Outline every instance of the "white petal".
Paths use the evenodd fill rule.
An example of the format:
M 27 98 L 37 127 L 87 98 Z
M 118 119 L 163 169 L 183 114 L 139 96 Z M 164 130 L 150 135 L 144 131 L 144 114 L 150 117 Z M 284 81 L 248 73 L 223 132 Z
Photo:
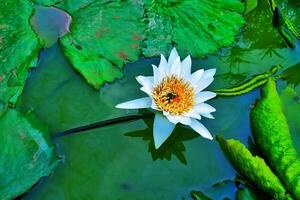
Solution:
M 153 69 L 153 75 L 154 81 L 153 79 L 154 86 L 158 84 L 161 80 L 161 76 L 159 71 L 157 67 L 154 65 L 152 65 Z
M 155 116 L 154 122 L 153 133 L 155 148 L 158 149 L 167 139 L 171 134 L 175 127 L 175 124 L 172 123 L 168 121 L 168 120 L 166 117 L 159 113 L 158 112 Z
M 181 64 L 180 59 L 181 58 L 177 57 L 171 66 L 171 70 L 170 73 L 178 76 L 179 77 L 183 76 L 181 74 Z
M 190 111 L 184 115 L 191 118 L 193 118 L 201 120 L 201 114 L 200 116 L 199 112 L 197 112 L 193 110 L 191 111 Z
M 214 78 L 210 78 L 206 79 L 201 78 L 201 80 L 196 84 L 195 89 L 196 87 L 195 93 L 198 94 L 196 93 L 200 92 L 206 88 L 213 82 Z
M 191 123 L 190 127 L 200 134 L 202 137 L 212 140 L 213 138 L 209 131 L 205 128 L 207 127 L 204 127 L 202 123 L 201 123 L 197 120 L 196 119 L 192 119 L 191 122 Z
M 205 92 L 200 92 L 197 94 L 196 95 L 196 101 L 195 99 L 196 104 L 202 103 L 206 101 L 215 97 L 216 97 L 216 93 L 208 91 L 203 91 Z
M 156 105 L 154 101 L 152 101 L 151 108 L 155 110 L 159 110 L 160 112 L 160 110 Z
M 192 63 L 191 58 L 192 57 L 188 56 L 182 61 L 181 65 L 182 69 L 182 76 L 186 78 L 188 78 L 191 74 L 191 67 Z
M 138 76 L 137 78 L 136 76 L 136 80 L 143 86 L 141 89 L 143 91 L 147 93 L 147 94 L 151 94 L 153 89 L 153 82 L 154 80 L 152 76 L 147 77 L 143 76 Z
M 140 90 L 144 92 L 150 96 L 152 95 L 152 90 L 150 90 L 144 87 L 141 87 Z
M 147 108 L 151 107 L 152 101 L 153 100 L 149 97 L 143 97 L 145 98 L 141 98 L 129 101 L 116 105 L 116 108 L 127 109 L 134 109 Z
M 210 119 L 214 119 L 214 116 L 212 114 L 208 113 L 200 113 L 201 115 L 205 117 Z
M 161 54 L 161 57 L 159 67 L 158 67 L 161 74 L 161 75 L 165 76 L 169 74 L 170 68 L 167 61 L 166 61 L 165 57 Z
M 173 63 L 179 56 L 175 47 L 172 49 L 172 50 L 168 59 L 168 62 L 169 66 L 172 66 Z
M 166 116 L 170 122 L 175 123 L 173 124 L 181 123 L 185 125 L 190 125 L 191 121 L 190 117 L 182 116 L 178 116 L 166 115 Z
M 202 113 L 208 113 L 215 112 L 216 110 L 216 109 L 208 104 L 204 103 L 200 103 L 202 104 L 197 104 L 194 108 L 197 112 L 201 114 Z
M 210 70 L 206 70 L 203 75 L 203 79 L 206 79 L 211 78 L 215 75 L 216 71 L 216 69 L 208 69 Z
M 204 71 L 205 70 L 201 69 L 199 70 L 198 70 L 191 75 L 191 77 L 190 82 L 192 86 L 193 84 L 193 86 L 197 84 L 201 79 L 204 73 Z

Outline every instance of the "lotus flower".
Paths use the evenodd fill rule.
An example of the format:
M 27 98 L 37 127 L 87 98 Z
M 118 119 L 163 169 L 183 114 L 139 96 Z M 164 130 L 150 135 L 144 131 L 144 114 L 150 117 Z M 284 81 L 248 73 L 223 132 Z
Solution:
M 209 91 L 202 91 L 213 82 L 216 69 L 210 69 L 205 71 L 201 69 L 191 74 L 191 57 L 188 56 L 181 62 L 175 47 L 171 52 L 168 62 L 162 54 L 159 66 L 152 65 L 153 69 L 153 76 L 137 76 L 136 79 L 142 85 L 141 90 L 146 93 L 149 97 L 140 98 L 116 105 L 117 108 L 126 109 L 133 109 L 150 108 L 157 111 L 155 115 L 153 133 L 155 148 L 158 149 L 167 139 L 171 134 L 177 123 L 189 126 L 203 137 L 212 140 L 212 136 L 205 126 L 200 121 L 202 116 L 208 118 L 214 119 L 211 113 L 217 111 L 213 107 L 205 103 L 204 102 L 215 97 L 216 93 Z

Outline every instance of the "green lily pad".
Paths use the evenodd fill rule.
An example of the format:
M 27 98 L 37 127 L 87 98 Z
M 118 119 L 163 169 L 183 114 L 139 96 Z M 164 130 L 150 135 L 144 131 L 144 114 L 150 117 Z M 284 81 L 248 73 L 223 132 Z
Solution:
M 9 109 L 0 116 L 0 144 L 1 148 L 0 161 L 0 199 L 3 200 L 15 198 L 28 190 L 44 176 L 48 176 L 59 162 L 53 153 L 53 149 L 48 144 L 43 135 L 45 132 L 46 128 L 30 114 L 28 116 L 24 116 L 15 110 Z
M 147 47 L 142 51 L 146 57 L 156 56 L 162 53 L 168 54 L 172 46 L 175 45 L 180 53 L 185 55 L 190 54 L 195 58 L 200 58 L 209 54 L 214 53 L 220 48 L 231 45 L 235 41 L 235 36 L 239 31 L 244 22 L 242 14 L 245 8 L 243 3 L 238 0 L 223 1 L 223 0 L 212 1 L 206 0 L 205 1 L 189 0 L 182 1 L 176 0 L 154 1 L 150 0 L 146 0 L 145 4 L 147 12 L 147 28 L 146 32 L 147 38 L 145 42 Z
M 300 161 L 292 140 L 287 120 L 282 111 L 280 99 L 276 89 L 276 85 L 274 80 L 270 80 L 262 90 L 262 97 L 251 111 L 251 115 L 250 116 L 253 133 L 256 141 L 259 147 L 264 155 L 266 160 L 269 161 L 270 165 L 275 171 L 281 179 L 287 189 L 296 199 L 300 199 L 300 181 L 298 177 L 300 176 Z
M 125 63 L 138 60 L 142 53 L 147 57 L 157 56 L 161 54 L 168 54 L 173 46 L 177 46 L 178 50 L 183 54 L 190 54 L 195 58 L 199 58 L 211 53 L 215 53 L 219 48 L 231 45 L 244 22 L 242 14 L 244 10 L 244 4 L 238 0 L 224 1 L 220 0 L 215 3 L 209 1 L 201 2 L 193 0 L 187 0 L 180 2 L 171 2 L 165 1 L 160 3 L 147 0 L 143 1 L 135 1 L 131 0 L 125 1 L 112 1 L 102 0 L 98 1 L 86 0 L 82 1 L 74 0 L 68 0 L 55 5 L 68 12 L 72 17 L 73 21 L 71 25 L 70 33 L 60 40 L 64 52 L 76 70 L 86 79 L 89 84 L 98 89 L 105 82 L 111 82 L 116 78 L 122 77 L 122 68 Z
M 112 2 L 105 4 L 101 1 L 97 1 L 83 8 L 72 14 L 73 22 L 70 31 L 72 32 L 61 39 L 61 45 L 65 54 L 78 72 L 82 74 L 89 83 L 96 88 L 98 88 L 106 81 L 110 82 L 122 76 L 121 69 L 125 62 L 138 60 L 140 53 L 140 48 L 143 37 L 143 30 L 144 26 L 142 22 L 143 13 L 142 6 L 139 2 L 132 1 Z
M 37 58 L 41 46 L 35 34 L 31 28 L 29 22 L 30 17 L 33 13 L 32 5 L 28 1 L 20 0 L 8 0 L 0 4 L 0 101 L 16 103 L 17 97 L 21 94 L 27 77 L 29 68 L 34 65 L 33 61 Z

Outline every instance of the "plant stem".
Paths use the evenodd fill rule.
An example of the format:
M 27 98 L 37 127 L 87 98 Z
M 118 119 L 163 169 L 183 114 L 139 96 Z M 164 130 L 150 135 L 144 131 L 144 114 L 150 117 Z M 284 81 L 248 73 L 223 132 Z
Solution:
M 94 129 L 116 124 L 126 122 L 133 121 L 135 120 L 148 118 L 153 116 L 153 113 L 148 113 L 146 114 L 136 114 L 120 117 L 106 120 L 94 123 L 87 125 L 82 126 L 70 129 L 53 134 L 53 138 L 56 138 L 65 136 L 80 132 Z

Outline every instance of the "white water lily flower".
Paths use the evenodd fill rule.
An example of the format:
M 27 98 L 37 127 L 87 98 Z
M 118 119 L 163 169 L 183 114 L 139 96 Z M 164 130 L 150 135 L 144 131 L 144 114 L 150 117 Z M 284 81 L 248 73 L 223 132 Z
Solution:
M 205 103 L 204 102 L 215 97 L 216 93 L 208 91 L 202 91 L 213 82 L 216 69 L 205 70 L 201 69 L 191 74 L 191 57 L 188 56 L 181 62 L 180 58 L 175 48 L 174 48 L 171 53 L 167 62 L 162 54 L 159 66 L 152 65 L 153 67 L 153 76 L 140 76 L 136 77 L 137 81 L 142 85 L 141 90 L 150 96 L 119 104 L 115 107 L 125 109 L 130 109 L 151 108 L 158 111 L 155 116 L 153 132 L 155 147 L 158 148 L 163 144 L 170 135 L 174 129 L 176 124 L 179 123 L 189 126 L 197 132 L 203 137 L 212 140 L 213 138 L 210 133 L 199 120 L 203 117 L 214 119 L 211 113 L 217 111 L 213 107 Z

